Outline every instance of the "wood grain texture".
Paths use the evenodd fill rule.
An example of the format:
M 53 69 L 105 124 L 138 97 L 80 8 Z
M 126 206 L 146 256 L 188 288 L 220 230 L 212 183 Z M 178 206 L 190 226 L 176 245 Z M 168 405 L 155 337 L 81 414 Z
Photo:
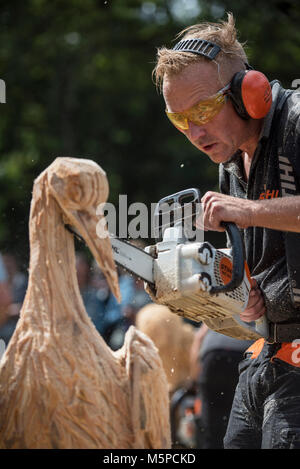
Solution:
M 108 347 L 93 325 L 85 310 L 78 286 L 75 268 L 75 257 L 73 235 L 66 230 L 65 223 L 69 223 L 82 235 L 104 273 L 114 294 L 119 298 L 118 279 L 109 239 L 99 239 L 96 233 L 96 225 L 99 221 L 96 211 L 99 204 L 108 198 L 108 184 L 105 173 L 94 161 L 72 158 L 57 158 L 34 182 L 29 224 L 30 238 L 30 260 L 28 288 L 16 330 L 0 363 L 0 448 L 170 448 L 169 406 L 167 381 L 157 349 L 147 336 L 133 327 L 127 331 L 123 347 L 115 353 Z

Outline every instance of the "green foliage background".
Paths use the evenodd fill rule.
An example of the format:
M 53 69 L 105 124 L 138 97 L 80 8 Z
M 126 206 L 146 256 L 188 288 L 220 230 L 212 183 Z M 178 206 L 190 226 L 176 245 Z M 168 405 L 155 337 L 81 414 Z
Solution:
M 110 185 L 110 202 L 117 204 L 119 194 L 128 194 L 128 203 L 140 201 L 149 204 L 168 194 L 184 188 L 196 186 L 204 192 L 218 189 L 217 167 L 183 138 L 165 118 L 163 100 L 156 90 L 151 78 L 157 47 L 164 45 L 171 46 L 177 33 L 186 26 L 201 21 L 216 21 L 226 18 L 226 11 L 234 12 L 241 42 L 246 41 L 251 64 L 272 79 L 278 79 L 288 88 L 294 79 L 300 78 L 300 37 L 299 26 L 300 14 L 299 1 L 217 0 L 153 0 L 144 2 L 136 0 L 23 0 L 6 2 L 0 1 L 0 77 L 6 82 L 6 104 L 0 104 L 0 251 L 13 251 L 26 266 L 28 259 L 28 219 L 33 181 L 57 156 L 87 157 L 95 160 L 106 170 Z

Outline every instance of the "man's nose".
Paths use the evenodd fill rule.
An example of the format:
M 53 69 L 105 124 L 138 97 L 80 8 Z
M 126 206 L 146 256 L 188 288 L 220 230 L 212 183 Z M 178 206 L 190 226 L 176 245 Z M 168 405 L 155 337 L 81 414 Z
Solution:
M 200 126 L 193 123 L 194 122 L 189 121 L 189 128 L 186 132 L 186 134 L 189 139 L 192 143 L 194 143 L 198 142 L 198 140 L 203 138 L 204 136 L 205 138 L 206 132 L 204 126 Z

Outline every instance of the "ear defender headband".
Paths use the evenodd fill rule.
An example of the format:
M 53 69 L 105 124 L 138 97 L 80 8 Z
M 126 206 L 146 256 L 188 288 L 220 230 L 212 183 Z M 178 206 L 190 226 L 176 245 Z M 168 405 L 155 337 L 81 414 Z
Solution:
M 270 84 L 266 76 L 262 73 L 253 69 L 245 62 L 246 69 L 238 72 L 234 75 L 230 83 L 230 89 L 228 93 L 235 109 L 239 116 L 244 119 L 260 119 L 266 116 L 270 109 L 272 102 L 272 92 Z M 196 38 L 190 39 L 182 40 L 175 45 L 173 50 L 180 52 L 188 52 L 201 55 L 211 60 L 213 60 L 221 50 L 219 46 L 212 42 Z

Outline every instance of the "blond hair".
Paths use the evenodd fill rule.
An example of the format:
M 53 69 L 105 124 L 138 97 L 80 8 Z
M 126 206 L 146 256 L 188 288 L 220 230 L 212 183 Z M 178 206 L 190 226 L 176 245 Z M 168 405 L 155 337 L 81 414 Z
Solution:
M 234 72 L 243 69 L 248 61 L 244 48 L 244 44 L 241 44 L 237 39 L 237 32 L 235 27 L 235 23 L 232 13 L 227 13 L 227 21 L 223 21 L 219 23 L 206 22 L 190 26 L 179 33 L 175 38 L 178 40 L 198 38 L 213 42 L 219 46 L 221 50 L 213 61 L 217 65 L 220 78 L 220 66 L 225 65 L 226 69 L 232 69 Z M 166 75 L 175 75 L 180 73 L 187 65 L 201 61 L 212 61 L 203 56 L 194 53 L 177 51 L 164 47 L 157 49 L 157 58 L 156 65 L 153 71 L 153 79 L 158 89 L 162 89 L 163 80 Z

